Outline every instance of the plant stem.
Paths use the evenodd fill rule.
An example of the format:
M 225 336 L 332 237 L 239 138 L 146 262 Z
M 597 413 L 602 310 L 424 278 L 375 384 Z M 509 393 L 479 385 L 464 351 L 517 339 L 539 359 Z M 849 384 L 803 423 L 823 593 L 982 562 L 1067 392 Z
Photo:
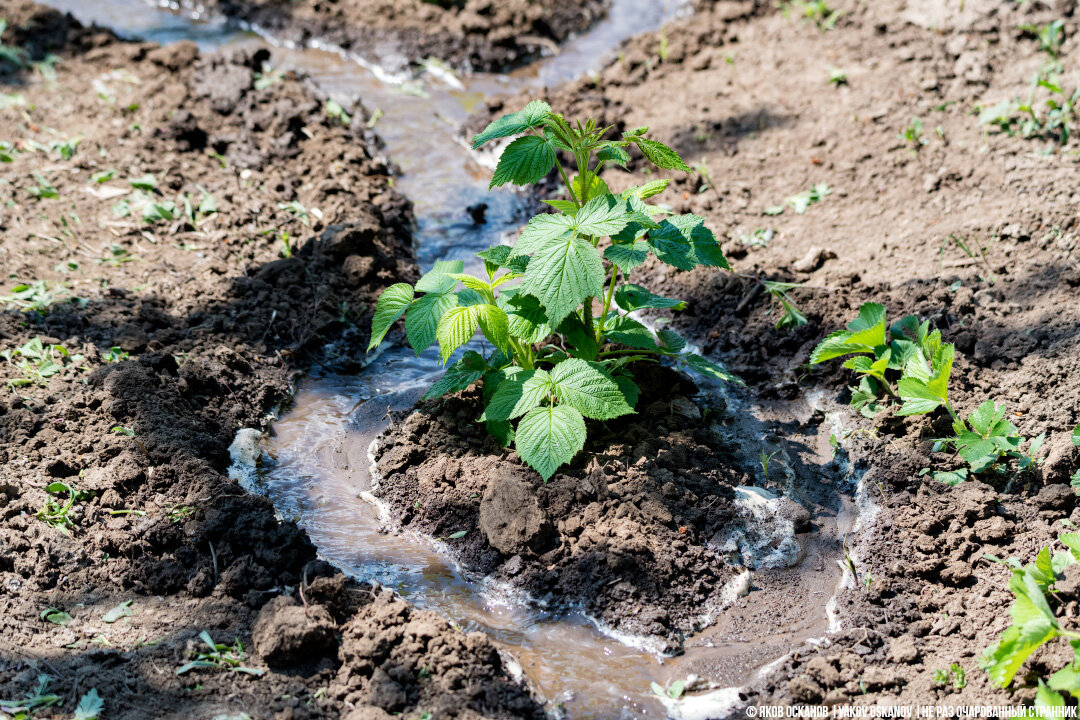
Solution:
M 618 277 L 619 269 L 616 265 L 612 265 L 612 273 L 610 279 L 608 288 L 604 298 L 602 313 L 599 319 L 596 335 L 596 340 L 599 344 L 603 333 Z

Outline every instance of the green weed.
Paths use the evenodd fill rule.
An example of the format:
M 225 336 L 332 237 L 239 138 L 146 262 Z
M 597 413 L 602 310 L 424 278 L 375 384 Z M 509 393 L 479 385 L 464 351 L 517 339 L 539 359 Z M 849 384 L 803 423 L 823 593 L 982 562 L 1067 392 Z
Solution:
M 1043 547 L 1038 553 L 1034 562 L 1024 565 L 1016 557 L 1003 560 L 987 553 L 983 558 L 1012 567 L 1009 587 L 1015 598 L 1009 612 L 1013 622 L 1000 636 L 998 642 L 984 651 L 980 665 L 988 673 L 993 684 L 1001 688 L 1008 687 L 1027 659 L 1040 647 L 1059 638 L 1067 639 L 1073 650 L 1073 660 L 1046 679 L 1040 678 L 1035 706 L 1052 707 L 1066 705 L 1062 692 L 1070 693 L 1074 699 L 1080 699 L 1080 633 L 1065 629 L 1051 608 L 1051 603 L 1063 604 L 1055 592 L 1055 584 L 1063 576 L 1065 568 L 1080 562 L 1080 534 L 1066 533 L 1057 539 L 1067 550 L 1052 553 L 1050 547 Z
M 0 700 L 0 709 L 13 720 L 28 720 L 35 711 L 58 704 L 62 701 L 62 696 L 48 692 L 52 679 L 48 674 L 37 675 L 35 688 L 28 692 L 20 699 L 14 699 Z
M 57 481 L 46 486 L 45 491 L 51 495 L 68 495 L 66 500 L 50 497 L 45 504 L 34 516 L 65 535 L 70 535 L 74 525 L 71 519 L 70 514 L 76 503 L 92 498 L 92 493 L 80 491 L 65 483 Z
M 1043 66 L 1033 79 L 1027 100 L 1010 99 L 987 108 L 977 108 L 979 124 L 993 127 L 1010 136 L 1018 134 L 1025 138 L 1039 138 L 1055 141 L 1062 145 L 1067 144 L 1077 124 L 1077 103 L 1080 98 L 1080 86 L 1068 93 L 1063 87 L 1058 69 L 1052 66 Z
M 832 9 L 825 0 L 792 0 L 788 2 L 779 3 L 782 13 L 787 17 L 792 15 L 805 20 L 809 20 L 815 23 L 819 30 L 825 31 L 833 29 L 844 13 L 843 11 Z
M 1025 441 L 1005 416 L 1005 406 L 986 400 L 964 420 L 954 410 L 949 400 L 948 389 L 955 353 L 954 345 L 943 343 L 939 329 L 930 333 L 928 320 L 920 323 L 917 317 L 907 316 L 887 329 L 885 307 L 876 303 L 867 303 L 859 308 L 859 316 L 844 329 L 831 334 L 816 347 L 810 358 L 811 365 L 851 355 L 843 365 L 859 376 L 859 385 L 851 388 L 851 406 L 866 417 L 872 418 L 889 402 L 899 402 L 898 415 L 923 415 L 944 408 L 952 418 L 954 435 L 935 442 L 935 453 L 948 446 L 965 461 L 968 467 L 957 471 L 934 474 L 935 478 L 953 486 L 971 474 L 1005 471 L 1005 460 L 1016 460 L 1021 470 L 1029 468 L 1043 440 L 1043 434 L 1031 441 L 1027 455 L 1019 450 Z M 892 376 L 900 377 L 894 386 Z
M 848 84 L 847 72 L 842 69 L 835 67 L 829 68 L 829 82 L 835 86 L 846 85 Z
M 68 363 L 76 365 L 82 362 L 84 356 L 78 355 L 72 356 L 64 346 L 58 344 L 44 345 L 40 338 L 34 338 L 21 346 L 0 352 L 0 356 L 9 364 L 21 372 L 21 377 L 7 379 L 8 386 L 15 387 L 37 384 L 45 385 L 52 376 L 62 371 Z
M 39 199 L 59 199 L 59 191 L 52 185 L 50 180 L 39 173 L 34 172 L 33 176 L 37 185 L 25 187 L 25 191 L 32 196 Z
M 650 684 L 651 689 L 654 694 L 662 698 L 676 700 L 680 699 L 685 692 L 686 684 L 685 680 L 675 680 L 665 688 L 655 681 Z
M 534 216 L 513 246 L 496 246 L 481 253 L 485 278 L 465 274 L 463 261 L 440 261 L 413 286 L 401 283 L 388 287 L 379 298 L 373 320 L 369 351 L 379 345 L 392 325 L 404 315 L 407 341 L 418 354 L 437 341 L 444 363 L 479 331 L 495 348 L 487 357 L 469 349 L 424 396 L 430 400 L 482 381 L 486 407 L 479 419 L 504 446 L 514 445 L 521 459 L 547 480 L 581 450 L 586 438 L 585 418 L 604 421 L 631 413 L 640 392 L 627 365 L 635 361 L 670 359 L 716 379 L 735 380 L 726 370 L 686 349 L 686 342 L 669 328 L 654 332 L 628 314 L 641 309 L 683 309 L 683 301 L 655 295 L 643 287 L 625 282 L 650 254 L 678 269 L 729 267 L 714 234 L 694 214 L 655 220 L 666 212 L 645 202 L 668 186 L 664 178 L 613 195 L 598 173 L 607 165 L 625 168 L 630 160 L 628 148 L 633 145 L 656 168 L 691 171 L 670 147 L 646 137 L 647 127 L 630 130 L 617 139 L 604 139 L 612 128 L 599 128 L 593 120 L 572 126 L 544 102 L 532 101 L 524 110 L 498 118 L 473 139 L 475 149 L 494 139 L 516 137 L 501 154 L 490 186 L 535 184 L 557 169 L 569 196 L 545 201 L 558 212 Z M 558 161 L 557 149 L 574 158 L 575 175 Z M 601 251 L 602 239 L 610 238 L 610 245 Z
M 207 631 L 203 631 L 198 635 L 208 650 L 201 652 L 195 652 L 195 659 L 184 664 L 175 671 L 178 676 L 197 669 L 207 669 L 228 670 L 256 676 L 264 675 L 264 670 L 246 667 L 242 665 L 247 657 L 242 643 L 237 639 L 230 645 L 215 643 Z
M 327 115 L 333 120 L 345 127 L 350 127 L 352 120 L 352 116 L 338 103 L 332 99 L 327 99 L 324 108 Z
M 24 67 L 29 64 L 29 54 L 23 49 L 18 47 L 5 45 L 0 42 L 0 70 L 5 68 L 17 70 Z M 8 26 L 6 19 L 0 18 L 0 37 L 5 32 Z
M 787 205 L 790 205 L 797 214 L 804 214 L 810 206 L 819 202 L 826 197 L 832 194 L 832 189 L 826 183 L 819 183 L 814 185 L 808 190 L 787 198 L 784 204 L 769 207 L 764 210 L 764 214 L 772 216 L 783 214 Z
M 26 312 L 35 312 L 41 315 L 46 315 L 52 306 L 58 302 L 70 300 L 70 292 L 61 284 L 53 285 L 51 289 L 45 281 L 37 281 L 30 283 L 21 283 L 13 287 L 8 295 L 0 296 L 0 303 L 7 308 L 14 307 Z
M 924 128 L 921 119 L 915 117 L 911 122 L 898 137 L 910 146 L 912 150 L 916 152 L 929 142 L 923 135 Z

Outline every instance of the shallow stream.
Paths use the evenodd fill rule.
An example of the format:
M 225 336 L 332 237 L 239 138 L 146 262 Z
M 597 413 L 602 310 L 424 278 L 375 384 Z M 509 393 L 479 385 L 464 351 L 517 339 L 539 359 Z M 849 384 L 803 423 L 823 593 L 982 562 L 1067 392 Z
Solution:
M 813 514 L 816 531 L 796 536 L 788 529 L 785 560 L 755 573 L 750 591 L 707 630 L 686 641 L 686 655 L 661 659 L 630 638 L 613 638 L 581 614 L 554 616 L 457 569 L 432 539 L 387 533 L 370 496 L 370 445 L 385 426 L 388 410 L 408 409 L 441 371 L 435 349 L 417 358 L 405 347 L 389 347 L 356 376 L 311 376 L 301 384 L 290 409 L 276 423 L 261 443 L 262 466 L 243 480 L 250 488 L 267 494 L 284 517 L 296 520 L 307 531 L 323 557 L 357 578 L 391 587 L 416 605 L 438 611 L 466 629 L 487 632 L 553 709 L 561 705 L 572 718 L 704 716 L 736 698 L 733 690 L 714 692 L 707 701 L 665 706 L 649 689 L 696 673 L 719 687 L 736 688 L 805 641 L 824 636 L 828 629 L 827 606 L 841 576 L 836 561 L 842 557 L 841 539 L 855 519 L 850 482 L 833 459 L 824 412 L 803 402 L 765 407 L 732 397 L 726 431 L 738 435 L 748 464 L 764 452 L 778 452 L 776 470 L 762 481 L 802 502 Z M 459 126 L 487 97 L 562 82 L 597 68 L 619 42 L 644 28 L 658 28 L 680 10 L 678 0 L 614 0 L 609 18 L 550 57 L 512 73 L 456 76 L 436 65 L 416 74 L 390 74 L 329 48 L 276 48 L 274 65 L 308 74 L 321 88 L 347 107 L 356 100 L 380 116 L 374 128 L 385 141 L 385 154 L 403 170 L 397 186 L 414 204 L 417 220 L 414 249 L 423 270 L 439 259 L 473 259 L 473 253 L 501 241 L 525 223 L 528 199 L 512 191 L 488 191 L 489 161 L 471 152 L 459 135 Z M 160 42 L 191 38 L 204 47 L 267 42 L 218 19 L 194 18 L 159 9 L 145 0 L 48 0 L 52 5 L 120 32 Z M 742 493 L 749 523 L 764 498 L 748 487 Z M 475 225 L 464 206 L 485 203 L 487 223 Z M 784 533 L 786 528 L 755 528 L 759 534 Z

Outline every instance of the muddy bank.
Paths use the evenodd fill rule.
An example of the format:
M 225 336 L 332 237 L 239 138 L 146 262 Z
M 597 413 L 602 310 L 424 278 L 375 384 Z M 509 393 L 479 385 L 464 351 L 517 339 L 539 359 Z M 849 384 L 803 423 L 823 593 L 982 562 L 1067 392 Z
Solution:
M 1 40 L 9 47 L 27 40 L 28 61 L 59 57 L 43 66 L 24 65 L 2 75 L 5 164 L 0 165 L 0 262 L 7 273 L 0 311 L 3 386 L 0 390 L 0 579 L 3 614 L 0 680 L 5 700 L 32 695 L 41 673 L 64 704 L 36 713 L 69 715 L 80 695 L 96 687 L 111 718 L 201 716 L 242 712 L 259 717 L 383 717 L 389 712 L 535 717 L 539 707 L 507 673 L 491 644 L 373 588 L 357 586 L 315 558 L 315 548 L 293 523 L 279 522 L 267 500 L 248 495 L 226 476 L 230 445 L 239 428 L 264 426 L 270 411 L 288 398 L 297 374 L 314 363 L 347 365 L 361 353 L 372 300 L 388 283 L 416 278 L 410 250 L 411 206 L 392 186 L 390 170 L 364 129 L 362 108 L 347 108 L 356 122 L 346 123 L 301 79 L 275 74 L 262 50 L 202 55 L 189 43 L 166 47 L 123 42 L 27 2 L 3 2 L 0 13 L 11 25 Z M 213 668 L 176 672 L 206 648 L 198 637 L 204 630 L 219 644 L 243 643 L 243 664 L 261 676 Z
M 985 553 L 1031 561 L 1039 548 L 1052 543 L 1075 507 L 1067 482 L 1080 463 L 1068 433 L 1080 418 L 1080 313 L 1078 309 L 1075 138 L 1059 148 L 1056 137 L 1010 135 L 978 123 L 978 110 L 1029 93 L 1031 77 L 1050 60 L 1026 26 L 1065 20 L 1059 61 L 1068 76 L 1080 63 L 1072 3 L 877 3 L 871 8 L 841 2 L 832 29 L 745 2 L 703 5 L 696 16 L 631 40 L 597 78 L 550 90 L 543 98 L 569 117 L 595 116 L 619 129 L 648 125 L 696 168 L 657 198 L 680 213 L 695 212 L 725 231 L 724 249 L 738 273 L 676 273 L 653 264 L 634 281 L 689 303 L 673 324 L 742 376 L 760 398 L 783 400 L 821 391 L 846 403 L 853 377 L 837 363 L 809 368 L 809 353 L 824 335 L 843 326 L 866 300 L 884 303 L 892 321 L 908 313 L 930 320 L 959 351 L 950 386 L 951 401 L 964 416 L 987 398 L 1007 403 L 1010 419 L 1027 439 L 1046 432 L 1041 467 L 950 489 L 919 472 L 954 469 L 963 463 L 931 447 L 949 429 L 947 418 L 897 418 L 890 411 L 870 421 L 851 412 L 837 450 L 864 474 L 868 496 L 883 507 L 875 522 L 847 539 L 859 572 L 838 599 L 840 629 L 823 648 L 804 647 L 738 701 L 899 703 L 1030 702 L 1036 680 L 1066 661 L 1052 650 L 1036 655 L 1011 691 L 993 689 L 978 659 L 1008 623 L 1008 570 L 980 559 Z M 758 280 L 803 283 L 790 294 L 809 322 L 792 330 L 776 329 L 780 309 Z M 635 184 L 644 178 L 611 170 L 604 177 L 613 189 Z M 954 663 L 965 669 L 965 683 L 934 681 Z M 493 103 L 489 116 L 521 106 L 523 97 Z M 826 185 L 810 202 L 808 190 Z
M 338 47 L 394 71 L 429 58 L 441 60 L 460 70 L 495 71 L 519 65 L 539 56 L 558 52 L 558 45 L 571 36 L 585 31 L 605 14 L 610 0 L 469 0 L 438 2 L 427 0 L 379 0 L 375 2 L 348 0 L 330 3 L 313 0 L 214 0 L 196 5 L 248 23 L 278 39 L 303 46 L 317 40 Z
M 403 416 L 377 441 L 374 493 L 387 503 L 395 526 L 445 540 L 453 557 L 468 569 L 552 612 L 582 609 L 608 629 L 665 653 L 681 651 L 683 639 L 707 623 L 747 590 L 744 569 L 792 564 L 799 552 L 793 534 L 809 528 L 810 514 L 793 501 L 778 497 L 761 510 L 766 517 L 754 518 L 742 486 L 754 485 L 754 440 L 735 428 L 720 399 L 700 397 L 692 381 L 670 370 L 642 365 L 636 375 L 644 389 L 636 414 L 595 426 L 582 454 L 545 484 L 511 452 L 504 451 L 477 420 L 482 410 L 479 390 L 420 405 L 416 411 Z

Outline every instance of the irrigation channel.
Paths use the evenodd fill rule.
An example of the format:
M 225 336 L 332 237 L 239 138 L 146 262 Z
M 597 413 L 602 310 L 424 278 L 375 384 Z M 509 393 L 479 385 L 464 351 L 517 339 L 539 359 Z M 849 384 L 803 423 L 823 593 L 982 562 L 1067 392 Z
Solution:
M 358 579 L 388 586 L 416 605 L 440 612 L 466 630 L 485 631 L 554 711 L 573 717 L 711 717 L 738 703 L 737 689 L 804 642 L 823 642 L 835 619 L 830 602 L 842 581 L 843 537 L 859 519 L 854 479 L 841 458 L 834 458 L 829 434 L 842 431 L 824 398 L 765 405 L 731 393 L 724 397 L 723 431 L 736 439 L 747 464 L 759 464 L 762 451 L 782 470 L 761 478 L 763 487 L 738 489 L 745 520 L 729 539 L 754 572 L 721 589 L 737 600 L 705 630 L 685 641 L 685 654 L 667 659 L 651 651 L 646 639 L 614 636 L 580 613 L 556 614 L 457 569 L 437 540 L 387 531 L 387 520 L 371 495 L 371 445 L 385 426 L 388 409 L 407 410 L 442 371 L 436 347 L 416 358 L 406 346 L 384 349 L 356 376 L 314 374 L 302 382 L 291 404 L 266 435 L 242 430 L 234 447 L 241 482 L 251 490 L 269 495 L 282 517 L 299 522 L 324 557 Z M 141 0 L 49 0 L 52 5 L 122 34 L 160 42 L 192 39 L 205 49 L 238 43 L 272 43 L 276 68 L 304 72 L 345 107 L 356 100 L 383 113 L 376 127 L 390 159 L 403 170 L 397 187 L 413 201 L 417 220 L 414 251 L 423 270 L 439 259 L 463 259 L 472 266 L 473 253 L 508 239 L 525 223 L 529 201 L 513 191 L 488 191 L 492 158 L 475 155 L 460 135 L 460 125 L 486 97 L 561 83 L 598 67 L 619 42 L 644 28 L 658 28 L 680 9 L 677 0 L 614 0 L 609 17 L 550 57 L 510 73 L 457 76 L 435 64 L 416 72 L 383 70 L 326 47 L 288 48 L 217 18 L 192 18 Z M 650 688 L 692 676 L 708 679 L 709 692 L 688 695 L 680 702 L 661 700 Z M 810 510 L 814 530 L 803 533 L 770 509 L 786 495 Z M 486 203 L 486 224 L 475 225 L 461 208 Z

